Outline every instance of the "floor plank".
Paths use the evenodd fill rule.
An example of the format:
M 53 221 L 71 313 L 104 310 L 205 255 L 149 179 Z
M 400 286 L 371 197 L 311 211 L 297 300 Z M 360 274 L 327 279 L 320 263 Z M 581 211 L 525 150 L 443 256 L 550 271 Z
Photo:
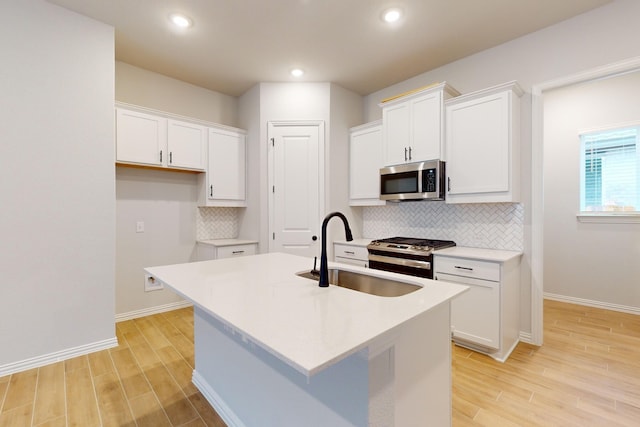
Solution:
M 640 426 L 640 316 L 547 300 L 544 306 L 544 324 L 545 344 L 541 347 L 520 343 L 504 364 L 483 355 L 452 344 L 453 427 L 540 426 Z M 0 378 L 0 427 L 36 426 L 41 427 L 93 426 L 156 427 L 226 427 L 222 420 L 191 382 L 193 367 L 193 308 L 184 308 L 116 324 L 118 347 Z

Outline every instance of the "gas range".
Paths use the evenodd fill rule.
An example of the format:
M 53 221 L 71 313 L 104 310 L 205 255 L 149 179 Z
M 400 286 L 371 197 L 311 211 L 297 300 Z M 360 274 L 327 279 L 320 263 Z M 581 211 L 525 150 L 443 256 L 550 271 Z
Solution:
M 442 240 L 402 237 L 393 237 L 391 238 L 381 239 L 372 241 L 367 247 L 369 254 L 369 267 L 376 269 L 401 273 L 420 277 L 433 278 L 433 252 L 440 249 L 456 246 L 455 242 Z

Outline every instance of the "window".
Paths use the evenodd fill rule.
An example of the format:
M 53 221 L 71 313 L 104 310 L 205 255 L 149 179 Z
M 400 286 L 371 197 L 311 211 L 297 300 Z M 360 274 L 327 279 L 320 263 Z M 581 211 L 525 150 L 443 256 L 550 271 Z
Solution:
M 634 212 L 640 214 L 640 158 L 637 147 L 638 136 L 640 132 L 640 125 L 604 130 L 580 134 L 581 146 L 581 187 L 580 208 L 581 212 L 630 213 Z

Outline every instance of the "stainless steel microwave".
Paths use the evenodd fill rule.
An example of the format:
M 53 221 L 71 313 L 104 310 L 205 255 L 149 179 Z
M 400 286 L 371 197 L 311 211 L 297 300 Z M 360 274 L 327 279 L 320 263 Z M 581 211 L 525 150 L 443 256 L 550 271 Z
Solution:
M 425 161 L 386 167 L 380 169 L 380 199 L 391 201 L 418 200 L 444 200 L 445 196 L 445 163 L 440 160 Z

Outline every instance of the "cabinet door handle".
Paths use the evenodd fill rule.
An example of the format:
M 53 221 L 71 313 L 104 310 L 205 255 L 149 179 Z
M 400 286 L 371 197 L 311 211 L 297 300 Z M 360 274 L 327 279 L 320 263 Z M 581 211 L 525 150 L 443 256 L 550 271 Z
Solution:
M 451 191 L 451 180 L 449 176 L 447 179 L 447 183 L 448 187 L 447 186 L 447 191 Z
M 214 186 L 210 185 L 210 195 L 212 198 L 213 194 L 213 187 Z
M 164 151 L 160 150 L 160 154 L 159 156 L 160 162 L 162 162 L 163 156 L 163 152 Z
M 407 155 L 407 147 L 405 147 L 404 150 L 404 156 L 406 162 L 408 160 Z
M 473 271 L 473 268 L 460 266 L 454 266 L 455 269 L 459 269 L 469 271 Z
M 412 160 L 412 149 L 413 148 L 409 147 L 409 152 L 408 150 L 409 154 L 409 160 Z
M 172 164 L 172 152 L 170 152 L 169 161 L 170 164 Z

